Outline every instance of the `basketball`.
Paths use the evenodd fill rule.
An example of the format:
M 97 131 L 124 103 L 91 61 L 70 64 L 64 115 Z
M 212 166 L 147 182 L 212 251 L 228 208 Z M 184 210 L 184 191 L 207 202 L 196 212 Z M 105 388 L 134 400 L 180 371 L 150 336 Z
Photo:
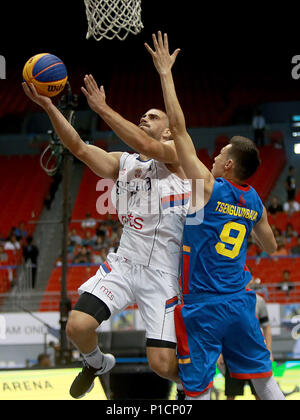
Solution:
M 41 53 L 30 58 L 26 63 L 23 69 L 23 79 L 28 83 L 33 83 L 36 88 L 38 93 L 50 97 L 58 95 L 64 88 L 68 77 L 66 68 L 62 60 L 54 55 L 47 53 Z

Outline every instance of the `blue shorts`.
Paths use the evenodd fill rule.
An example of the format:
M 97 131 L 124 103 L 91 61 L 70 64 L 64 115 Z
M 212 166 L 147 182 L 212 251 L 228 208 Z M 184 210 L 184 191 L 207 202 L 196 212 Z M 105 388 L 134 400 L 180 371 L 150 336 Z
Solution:
M 272 363 L 270 359 L 270 353 L 266 347 L 264 337 L 261 331 L 256 314 L 256 292 L 246 290 L 235 294 L 225 295 L 204 294 L 196 296 L 183 295 L 183 305 L 178 305 L 175 310 L 175 320 L 177 340 L 177 356 L 179 364 L 179 375 L 187 396 L 196 397 L 213 386 L 213 379 L 216 372 L 216 362 L 221 352 L 223 354 L 232 377 L 243 379 L 266 377 L 272 376 Z

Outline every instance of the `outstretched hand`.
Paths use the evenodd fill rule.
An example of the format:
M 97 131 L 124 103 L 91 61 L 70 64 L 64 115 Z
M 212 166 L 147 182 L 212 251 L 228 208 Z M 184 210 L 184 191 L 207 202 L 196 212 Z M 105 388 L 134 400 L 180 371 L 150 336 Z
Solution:
M 152 35 L 154 50 L 146 43 L 144 44 L 146 48 L 151 55 L 155 66 L 157 70 L 160 75 L 164 75 L 168 73 L 171 69 L 180 51 L 180 49 L 175 50 L 171 56 L 169 52 L 168 38 L 167 34 L 162 35 L 159 30 L 157 38 L 155 34 Z
M 48 97 L 45 96 L 38 93 L 33 83 L 27 84 L 29 83 L 23 82 L 22 85 L 23 89 L 25 93 L 31 100 L 39 105 L 44 109 L 45 109 L 50 105 L 52 104 L 52 100 Z
M 82 87 L 81 88 L 82 91 L 86 97 L 89 105 L 96 113 L 102 105 L 106 104 L 106 98 L 105 93 L 103 85 L 99 88 L 95 80 L 92 75 L 85 75 L 84 80 L 86 88 Z

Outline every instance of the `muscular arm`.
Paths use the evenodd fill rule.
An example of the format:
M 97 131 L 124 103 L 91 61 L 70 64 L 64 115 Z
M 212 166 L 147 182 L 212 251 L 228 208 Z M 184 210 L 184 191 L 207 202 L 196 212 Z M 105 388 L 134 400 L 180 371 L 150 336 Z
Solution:
M 85 81 L 86 89 L 82 87 L 82 91 L 85 95 L 91 108 L 100 116 L 122 141 L 141 154 L 163 162 L 175 165 L 178 164 L 178 160 L 175 148 L 170 142 L 160 142 L 148 135 L 136 125 L 127 120 L 111 108 L 107 103 L 103 86 L 99 89 L 92 75 L 86 75 L 84 81 Z
M 42 107 L 47 113 L 50 119 L 54 129 L 63 144 L 71 153 L 88 166 L 94 172 L 99 176 L 105 178 L 117 179 L 119 168 L 119 160 L 122 152 L 108 153 L 100 148 L 92 145 L 87 145 L 80 137 L 74 128 L 52 102 L 51 99 L 41 95 L 39 95 L 33 85 L 31 85 L 30 90 L 27 84 L 23 82 L 23 88 L 27 96 Z
M 253 236 L 259 246 L 265 251 L 269 254 L 271 254 L 275 252 L 277 248 L 277 244 L 272 230 L 268 222 L 266 207 L 263 207 L 263 213 L 261 218 L 258 223 L 254 226 L 252 233 Z
M 198 159 L 193 142 L 186 129 L 185 118 L 177 97 L 171 69 L 180 50 L 175 51 L 171 57 L 169 53 L 168 42 L 166 33 L 163 40 L 160 31 L 157 39 L 153 34 L 154 52 L 146 43 L 145 46 L 152 56 L 155 66 L 160 76 L 161 83 L 164 99 L 166 109 L 169 120 L 171 133 L 174 139 L 179 161 L 188 179 L 194 180 L 199 179 L 203 179 L 205 192 L 210 195 L 212 191 L 214 183 L 214 177 L 202 162 Z

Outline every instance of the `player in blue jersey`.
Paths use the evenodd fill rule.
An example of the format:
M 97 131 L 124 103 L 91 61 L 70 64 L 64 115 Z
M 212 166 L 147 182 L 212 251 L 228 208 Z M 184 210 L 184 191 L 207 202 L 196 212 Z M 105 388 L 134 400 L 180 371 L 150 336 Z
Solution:
M 257 170 L 260 163 L 258 151 L 253 142 L 246 138 L 237 136 L 232 138 L 230 142 L 215 159 L 211 173 L 198 158 L 192 141 L 186 129 L 185 119 L 176 95 L 171 69 L 179 52 L 179 48 L 170 56 L 167 37 L 159 32 L 157 37 L 153 35 L 154 50 L 145 44 L 153 59 L 156 68 L 160 76 L 165 104 L 170 123 L 170 128 L 176 147 L 180 163 L 193 186 L 192 200 L 184 231 L 181 282 L 182 304 L 177 306 L 175 317 L 177 331 L 179 374 L 187 399 L 209 399 L 218 356 L 222 352 L 233 377 L 251 379 L 258 395 L 263 400 L 285 399 L 272 374 L 272 362 L 255 314 L 256 298 L 254 291 L 245 290 L 251 276 L 245 267 L 248 237 L 251 233 L 259 245 L 268 253 L 273 253 L 276 249 L 276 242 L 267 219 L 267 213 L 256 191 L 244 182 Z M 194 187 L 195 181 L 203 180 L 204 192 Z

